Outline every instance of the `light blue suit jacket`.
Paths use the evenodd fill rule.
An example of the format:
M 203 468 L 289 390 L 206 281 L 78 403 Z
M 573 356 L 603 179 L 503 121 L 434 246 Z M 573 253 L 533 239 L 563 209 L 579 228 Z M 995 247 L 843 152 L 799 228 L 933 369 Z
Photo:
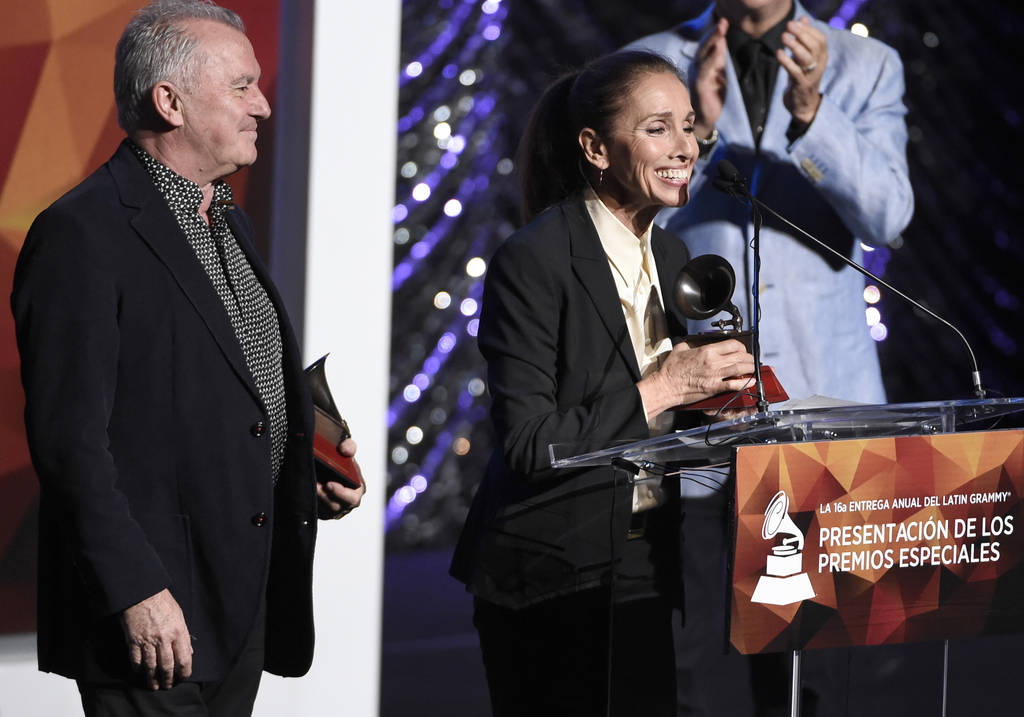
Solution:
M 723 255 L 738 274 L 735 301 L 749 327 L 749 295 L 753 266 L 749 241 L 753 233 L 748 207 L 711 187 L 718 161 L 729 158 L 749 181 L 756 196 L 791 221 L 855 261 L 864 260 L 860 243 L 883 247 L 907 226 L 914 208 L 907 168 L 903 70 L 897 52 L 876 40 L 857 36 L 810 19 L 827 36 L 828 60 L 820 86 L 823 98 L 815 119 L 802 137 L 790 144 L 785 135 L 791 118 L 782 101 L 789 77 L 780 66 L 759 151 L 755 148 L 735 69 L 728 58 L 726 102 L 717 124 L 719 139 L 710 158 L 698 162 L 691 185 L 691 201 L 685 208 L 664 211 L 657 221 L 685 240 L 693 256 L 710 253 Z M 885 402 L 876 348 L 865 320 L 864 277 L 767 215 L 761 233 L 761 341 L 763 362 L 772 366 L 792 399 L 817 394 L 870 403 Z M 701 16 L 668 31 L 642 38 L 626 48 L 652 50 L 670 59 L 689 78 L 696 78 L 696 50 L 714 27 L 711 5 Z M 709 329 L 709 322 L 691 322 L 690 332 Z M 795 17 L 808 15 L 798 3 Z

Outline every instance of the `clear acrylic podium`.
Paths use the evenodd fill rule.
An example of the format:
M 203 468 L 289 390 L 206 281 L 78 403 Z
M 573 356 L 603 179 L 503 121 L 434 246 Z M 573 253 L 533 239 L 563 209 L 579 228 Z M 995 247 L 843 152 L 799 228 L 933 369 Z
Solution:
M 597 446 L 574 443 L 550 444 L 551 467 L 563 469 L 610 465 L 619 467 L 632 477 L 639 469 L 651 474 L 673 473 L 682 468 L 696 469 L 730 464 L 736 447 L 747 445 L 944 434 L 965 430 L 984 431 L 996 428 L 1001 418 L 1024 410 L 1024 398 L 993 398 L 876 405 L 853 405 L 801 408 L 780 404 L 780 409 L 711 424 L 650 439 L 609 446 Z M 793 651 L 790 700 L 792 716 L 799 715 L 800 675 L 800 653 Z M 946 712 L 946 674 L 948 667 L 948 640 L 944 658 L 942 714 Z
M 975 430 L 987 430 L 986 421 L 994 422 L 1003 416 L 1024 411 L 1024 398 L 995 398 L 878 405 L 855 405 L 799 409 L 780 409 L 707 425 L 650 439 L 613 446 L 597 447 L 574 443 L 550 444 L 549 451 L 552 468 L 572 468 L 609 465 L 616 459 L 624 460 L 652 472 L 665 462 L 694 468 L 728 462 L 733 448 L 740 445 L 949 433 L 969 427 Z

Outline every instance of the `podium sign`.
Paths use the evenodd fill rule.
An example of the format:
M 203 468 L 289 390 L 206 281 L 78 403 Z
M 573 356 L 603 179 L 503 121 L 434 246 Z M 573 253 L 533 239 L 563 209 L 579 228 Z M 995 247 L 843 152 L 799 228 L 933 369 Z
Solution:
M 895 643 L 1024 630 L 1024 430 L 999 431 L 742 446 L 735 448 L 735 550 L 731 578 L 730 642 L 740 653 Z

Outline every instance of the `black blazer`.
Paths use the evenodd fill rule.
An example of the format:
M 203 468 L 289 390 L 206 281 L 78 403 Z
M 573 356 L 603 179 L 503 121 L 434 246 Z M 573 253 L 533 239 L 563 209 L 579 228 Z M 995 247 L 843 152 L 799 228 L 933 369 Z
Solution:
M 271 479 L 269 421 L 222 303 L 167 206 L 139 160 L 124 143 L 110 161 L 42 213 L 32 225 L 16 266 L 12 299 L 26 400 L 26 426 L 33 464 L 40 480 L 38 643 L 40 669 L 90 681 L 130 679 L 130 666 L 118 616 L 123 609 L 167 587 L 182 607 L 194 648 L 193 681 L 219 680 L 239 652 L 256 618 L 262 596 L 267 595 L 267 670 L 284 675 L 305 674 L 313 657 L 311 570 L 316 528 L 316 502 L 311 452 L 312 410 L 299 353 L 283 304 L 251 243 L 249 221 L 239 209 L 227 212 L 229 224 L 279 314 L 290 437 L 277 489 Z
M 487 270 L 478 341 L 487 363 L 497 447 L 471 507 L 450 571 L 477 596 L 513 609 L 608 582 L 613 550 L 623 584 L 674 594 L 678 579 L 678 495 L 649 516 L 646 539 L 625 542 L 631 514 L 631 488 L 608 467 L 561 472 L 550 469 L 548 445 L 567 441 L 593 450 L 650 436 L 636 383 L 641 378 L 607 257 L 581 197 L 577 196 L 549 209 L 499 247 Z M 672 282 L 689 257 L 684 243 L 655 226 L 652 244 L 673 343 L 685 336 L 684 319 L 672 305 Z M 679 485 L 667 480 L 666 487 L 677 492 Z

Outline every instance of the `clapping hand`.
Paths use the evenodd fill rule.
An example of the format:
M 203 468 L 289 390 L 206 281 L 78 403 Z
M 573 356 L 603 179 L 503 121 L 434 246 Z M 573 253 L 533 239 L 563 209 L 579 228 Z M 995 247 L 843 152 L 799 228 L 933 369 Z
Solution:
M 783 97 L 784 105 L 795 119 L 809 125 L 815 116 L 821 101 L 819 85 L 827 63 L 827 40 L 824 34 L 812 25 L 806 16 L 787 24 L 787 31 L 782 34 L 782 41 L 789 53 L 782 49 L 777 52 L 777 59 L 789 75 L 789 83 Z

